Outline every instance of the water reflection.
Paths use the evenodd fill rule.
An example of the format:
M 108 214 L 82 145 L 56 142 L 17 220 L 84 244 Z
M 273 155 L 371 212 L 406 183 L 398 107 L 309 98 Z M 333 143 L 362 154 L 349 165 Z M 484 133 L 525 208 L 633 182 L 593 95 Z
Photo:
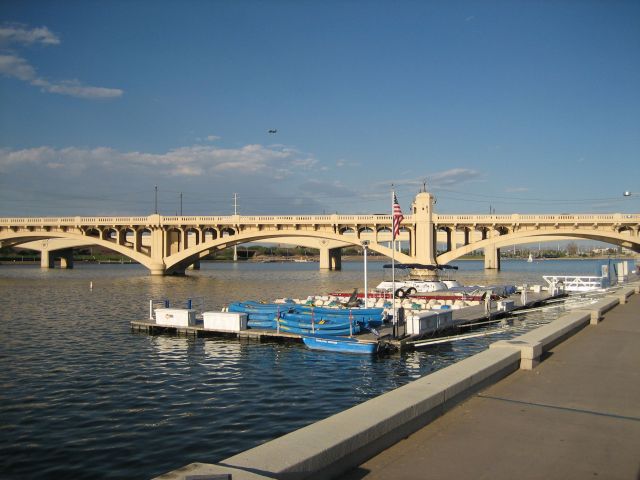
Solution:
M 170 361 L 186 361 L 190 349 L 193 353 L 195 343 L 195 339 L 191 337 L 187 337 L 163 335 L 150 337 L 150 343 L 156 355 L 156 359 L 163 362 Z

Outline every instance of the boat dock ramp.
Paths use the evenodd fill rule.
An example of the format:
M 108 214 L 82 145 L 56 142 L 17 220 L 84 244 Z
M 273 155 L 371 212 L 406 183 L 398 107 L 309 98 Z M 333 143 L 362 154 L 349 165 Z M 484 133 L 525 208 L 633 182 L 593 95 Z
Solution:
M 411 335 L 411 327 L 405 322 L 394 337 L 393 325 L 386 324 L 376 329 L 376 333 L 368 332 L 354 335 L 360 342 L 377 343 L 380 351 L 409 351 L 439 341 L 452 341 L 465 338 L 456 334 L 461 333 L 460 329 L 489 324 L 489 322 L 501 319 L 519 310 L 535 308 L 555 298 L 562 297 L 563 293 L 550 292 L 540 288 L 533 287 L 523 295 L 519 292 L 497 301 L 492 301 L 489 307 L 484 304 L 470 306 L 455 310 L 433 310 L 447 316 L 447 328 L 421 335 Z M 150 306 L 150 319 L 130 321 L 132 331 L 154 334 L 163 334 L 192 335 L 198 337 L 216 336 L 221 337 L 236 338 L 242 341 L 285 341 L 302 343 L 304 335 L 270 329 L 248 328 L 210 328 L 206 327 L 202 318 L 196 318 L 196 311 L 184 309 L 185 313 L 194 317 L 189 321 L 181 322 L 177 325 L 171 325 L 166 322 L 158 323 L 154 317 L 153 302 Z M 216 312 L 205 312 L 205 315 L 216 315 Z M 466 330 L 466 338 L 473 334 Z

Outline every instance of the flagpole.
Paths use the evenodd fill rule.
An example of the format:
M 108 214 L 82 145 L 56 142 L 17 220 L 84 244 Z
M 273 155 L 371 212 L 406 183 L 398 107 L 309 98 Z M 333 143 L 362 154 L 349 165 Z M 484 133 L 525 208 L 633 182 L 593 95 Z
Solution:
M 395 299 L 395 214 L 394 210 L 395 200 L 395 192 L 393 184 L 392 186 L 392 196 L 391 194 L 392 205 L 391 214 L 392 224 L 391 228 L 392 232 L 392 239 L 391 243 L 392 253 L 392 290 L 391 294 L 392 300 L 392 309 L 393 313 L 392 322 L 392 335 L 394 339 L 396 338 L 397 324 L 396 308 Z

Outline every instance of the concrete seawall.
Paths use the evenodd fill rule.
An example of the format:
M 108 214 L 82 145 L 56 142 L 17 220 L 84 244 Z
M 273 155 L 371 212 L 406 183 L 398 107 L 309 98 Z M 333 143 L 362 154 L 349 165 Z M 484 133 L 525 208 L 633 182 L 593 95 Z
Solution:
M 268 478 L 292 480 L 323 478 L 334 478 L 359 465 L 431 422 L 474 393 L 491 385 L 519 369 L 528 370 L 535 368 L 545 353 L 568 337 L 585 328 L 595 328 L 605 313 L 620 303 L 625 303 L 638 289 L 638 284 L 618 290 L 594 304 L 566 314 L 552 322 L 512 340 L 496 342 L 489 349 L 392 391 L 308 426 L 226 459 L 216 465 L 210 464 L 194 463 L 159 477 L 163 479 L 183 479 L 195 475 L 230 474 L 234 480 Z

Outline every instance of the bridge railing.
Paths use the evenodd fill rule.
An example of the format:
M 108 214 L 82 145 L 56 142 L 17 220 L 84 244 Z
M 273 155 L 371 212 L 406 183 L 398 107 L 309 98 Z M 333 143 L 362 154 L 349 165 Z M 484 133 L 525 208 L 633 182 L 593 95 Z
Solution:
M 556 223 L 592 223 L 610 223 L 614 222 L 627 223 L 635 223 L 640 222 L 640 214 L 626 214 L 617 213 L 613 214 L 543 214 L 539 215 L 535 214 L 481 215 L 434 214 L 434 223 L 499 223 L 503 222 L 516 223 L 524 222 L 528 223 L 543 222 L 547 223 L 551 222 Z
M 250 224 L 363 224 L 391 224 L 391 215 L 343 215 L 334 214 L 330 215 L 295 215 L 273 216 L 258 215 L 246 216 L 235 215 L 227 216 L 132 216 L 54 217 L 16 217 L 0 218 L 0 226 L 83 226 L 136 225 L 140 226 L 157 225 L 227 225 Z M 525 224 L 544 223 L 578 224 L 601 223 L 636 224 L 640 223 L 640 214 L 616 214 L 507 214 L 503 215 L 433 214 L 433 221 L 437 224 L 492 224 L 501 223 L 510 224 L 521 223 Z M 413 215 L 407 214 L 403 222 L 407 226 L 414 222 Z
M 230 225 L 252 223 L 274 224 L 283 223 L 314 224 L 367 223 L 391 223 L 391 215 L 335 215 L 311 215 L 261 216 L 149 216 L 125 217 L 121 216 L 113 217 L 100 216 L 96 217 L 18 217 L 0 218 L 0 225 L 5 226 L 36 225 L 41 226 L 112 225 L 164 225 L 169 224 L 188 225 L 225 224 Z M 412 223 L 412 215 L 406 215 L 404 223 Z

